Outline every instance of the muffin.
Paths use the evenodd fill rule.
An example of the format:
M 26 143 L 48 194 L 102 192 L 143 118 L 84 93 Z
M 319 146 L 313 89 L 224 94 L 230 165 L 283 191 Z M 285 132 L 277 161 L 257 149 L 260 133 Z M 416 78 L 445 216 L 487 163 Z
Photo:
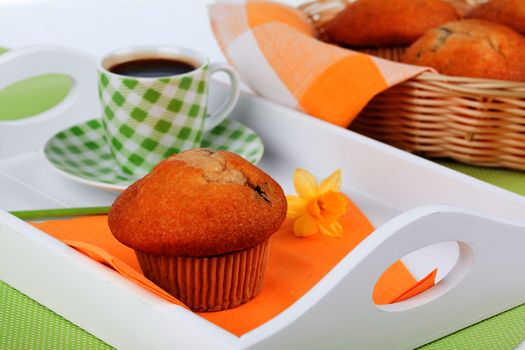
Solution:
M 467 18 L 480 19 L 499 23 L 507 26 L 513 29 L 523 35 L 525 35 L 525 0 L 492 0 L 474 8 L 467 16 Z
M 433 67 L 440 73 L 447 75 L 484 78 L 515 81 L 525 81 L 525 38 L 506 26 L 486 21 L 472 19 L 448 23 L 430 31 L 408 48 L 401 60 L 405 63 Z
M 356 47 L 370 47 L 387 46 L 410 45 L 428 30 L 447 22 L 457 20 L 459 16 L 454 8 L 441 0 L 358 0 L 349 5 L 325 25 L 324 32 L 328 40 L 341 45 Z
M 130 186 L 115 201 L 109 213 L 108 221 L 111 232 L 121 243 L 134 249 L 144 275 L 195 311 L 217 311 L 235 307 L 255 297 L 261 289 L 266 266 L 270 238 L 285 219 L 287 207 L 286 199 L 282 189 L 270 176 L 239 156 L 226 151 L 213 151 L 205 149 L 194 149 L 173 156 L 160 163 L 146 176 Z

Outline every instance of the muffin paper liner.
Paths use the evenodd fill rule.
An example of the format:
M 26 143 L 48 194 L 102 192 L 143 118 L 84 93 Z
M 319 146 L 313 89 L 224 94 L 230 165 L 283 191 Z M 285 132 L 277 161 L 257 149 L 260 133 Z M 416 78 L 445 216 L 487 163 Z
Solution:
M 218 311 L 232 308 L 240 305 L 255 297 L 261 290 L 266 269 L 270 240 L 269 239 L 250 248 L 240 251 L 216 256 L 204 257 L 174 257 L 157 255 L 134 250 L 144 275 L 149 279 L 182 302 L 194 311 L 200 312 L 207 311 Z

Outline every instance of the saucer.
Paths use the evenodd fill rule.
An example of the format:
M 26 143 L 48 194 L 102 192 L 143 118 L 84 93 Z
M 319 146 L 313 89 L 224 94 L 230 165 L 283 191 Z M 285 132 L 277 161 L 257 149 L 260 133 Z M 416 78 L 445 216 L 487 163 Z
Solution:
M 121 191 L 140 178 L 120 173 L 105 139 L 103 124 L 100 119 L 94 119 L 71 127 L 59 132 L 48 140 L 44 148 L 44 154 L 50 164 L 64 176 L 75 181 L 98 188 L 114 191 Z M 253 130 L 234 120 L 226 119 L 213 129 L 204 134 L 201 147 L 217 150 L 227 150 L 237 154 L 254 164 L 260 160 L 264 151 L 264 146 L 262 140 Z

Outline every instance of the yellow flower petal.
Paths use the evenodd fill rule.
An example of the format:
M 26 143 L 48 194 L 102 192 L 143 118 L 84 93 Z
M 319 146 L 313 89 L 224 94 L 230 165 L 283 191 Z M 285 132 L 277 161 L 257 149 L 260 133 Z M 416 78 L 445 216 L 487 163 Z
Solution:
M 338 192 L 341 185 L 342 178 L 340 169 L 339 169 L 334 172 L 328 177 L 322 181 L 319 187 L 318 193 L 320 195 L 330 191 L 337 192 Z
M 339 222 L 335 221 L 332 222 L 328 221 L 318 221 L 318 227 L 321 233 L 327 236 L 341 238 L 343 235 L 343 228 L 341 224 Z
M 288 195 L 286 197 L 288 205 L 287 213 L 287 217 L 293 219 L 294 219 L 305 213 L 307 204 L 309 202 L 305 199 L 297 196 Z
M 316 220 L 308 214 L 305 214 L 297 218 L 294 224 L 294 235 L 304 237 L 313 235 L 318 233 L 318 229 Z
M 304 169 L 298 168 L 294 174 L 294 184 L 297 194 L 301 197 L 307 199 L 311 199 L 317 196 L 318 190 L 318 186 L 317 182 L 315 178 L 311 173 Z

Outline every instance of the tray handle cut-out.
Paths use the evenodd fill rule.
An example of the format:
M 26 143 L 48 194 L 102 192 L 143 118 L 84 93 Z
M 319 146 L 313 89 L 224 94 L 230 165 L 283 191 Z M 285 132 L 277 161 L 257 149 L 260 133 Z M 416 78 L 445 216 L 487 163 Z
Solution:
M 33 117 L 17 120 L 0 122 L 0 159 L 39 150 L 54 133 L 63 128 L 87 119 L 97 117 L 100 109 L 97 93 L 97 83 L 96 62 L 94 57 L 76 50 L 50 46 L 36 46 L 17 49 L 5 53 L 0 56 L 0 89 L 22 80 L 33 77 L 48 74 L 62 74 L 72 78 L 72 85 L 68 95 L 61 102 L 51 109 Z M 20 143 L 19 140 L 26 140 Z
M 302 299 L 273 320 L 243 337 L 244 346 L 251 349 L 288 348 L 407 349 L 416 347 L 525 302 L 525 280 L 519 277 L 522 273 L 525 262 L 523 239 L 525 232 L 525 223 L 504 221 L 485 217 L 471 211 L 456 207 L 435 205 L 417 208 L 399 215 L 379 228 L 363 242 Z M 457 241 L 460 245 L 460 257 L 451 272 L 433 288 L 411 299 L 387 306 L 388 310 L 374 304 L 371 297 L 374 284 L 385 269 L 395 260 L 411 252 L 433 244 L 446 241 Z

